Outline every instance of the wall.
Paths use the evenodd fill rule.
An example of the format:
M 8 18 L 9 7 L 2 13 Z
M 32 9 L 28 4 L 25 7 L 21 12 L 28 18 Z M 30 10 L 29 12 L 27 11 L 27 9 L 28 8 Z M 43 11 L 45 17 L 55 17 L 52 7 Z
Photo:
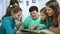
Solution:
M 23 13 L 23 22 L 27 16 L 30 15 L 29 12 L 29 8 L 34 5 L 35 6 L 37 6 L 39 10 L 43 7 L 44 7 L 46 2 L 48 1 L 46 0 L 36 0 L 36 3 L 32 3 L 32 0 L 29 0 L 29 4 L 29 6 L 26 5 L 26 1 L 28 1 L 28 0 L 23 0 L 23 2 L 21 4 L 19 1 L 20 5 L 20 6 L 23 10 L 22 15 Z
M 22 8 L 23 12 L 22 11 L 23 17 L 23 22 L 25 19 L 29 14 L 29 8 L 34 5 L 38 7 L 39 9 L 39 10 L 44 7 L 47 1 L 50 1 L 48 0 L 36 0 L 36 3 L 32 3 L 32 0 L 23 0 L 23 2 L 21 4 L 19 1 L 19 6 Z M 6 12 L 6 9 L 10 2 L 10 0 L 2 0 L 4 1 L 0 0 L 0 9 L 1 7 L 0 14 L 0 19 L 3 17 Z M 26 1 L 29 1 L 29 6 L 26 5 Z M 60 0 L 56 0 L 59 2 L 60 4 Z M 2 3 L 3 2 L 5 3 Z M 1 6 L 1 4 L 2 4 L 2 5 Z

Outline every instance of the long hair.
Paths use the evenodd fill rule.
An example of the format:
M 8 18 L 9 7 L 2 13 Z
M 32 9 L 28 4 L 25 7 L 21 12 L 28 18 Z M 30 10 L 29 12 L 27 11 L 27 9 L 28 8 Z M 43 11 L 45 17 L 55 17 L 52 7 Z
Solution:
M 56 25 L 57 21 L 58 14 L 57 14 L 59 6 L 58 2 L 55 0 L 54 1 L 50 0 L 50 1 L 46 3 L 46 6 L 48 6 L 52 9 L 53 9 L 54 12 L 53 17 L 53 23 L 55 23 Z
M 58 16 L 60 13 L 60 6 L 58 10 Z
M 13 11 L 14 13 L 18 13 L 18 11 L 22 11 L 22 9 L 18 6 L 14 6 L 12 7 L 8 6 L 6 12 L 6 13 L 3 17 L 2 19 L 7 16 L 11 16 L 11 12 Z

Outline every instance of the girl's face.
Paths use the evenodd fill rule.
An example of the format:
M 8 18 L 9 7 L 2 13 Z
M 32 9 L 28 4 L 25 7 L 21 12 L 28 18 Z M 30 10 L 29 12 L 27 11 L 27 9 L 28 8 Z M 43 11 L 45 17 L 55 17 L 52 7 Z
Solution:
M 41 11 L 40 15 L 43 20 L 47 20 L 46 19 L 47 16 L 43 13 Z
M 46 6 L 46 11 L 47 9 L 46 14 L 47 12 L 48 16 L 53 16 L 54 12 L 53 13 L 53 9 L 52 9 L 48 6 Z
M 14 19 L 19 19 L 22 13 L 22 11 L 18 11 L 17 13 L 12 12 L 12 15 Z
M 58 17 L 58 22 L 60 22 L 60 13 Z

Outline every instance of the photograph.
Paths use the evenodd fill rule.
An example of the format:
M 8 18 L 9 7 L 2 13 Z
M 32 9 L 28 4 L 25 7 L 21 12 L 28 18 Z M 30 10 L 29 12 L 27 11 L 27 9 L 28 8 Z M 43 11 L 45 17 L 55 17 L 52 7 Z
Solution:
M 0 0 L 0 34 L 60 34 L 60 0 Z

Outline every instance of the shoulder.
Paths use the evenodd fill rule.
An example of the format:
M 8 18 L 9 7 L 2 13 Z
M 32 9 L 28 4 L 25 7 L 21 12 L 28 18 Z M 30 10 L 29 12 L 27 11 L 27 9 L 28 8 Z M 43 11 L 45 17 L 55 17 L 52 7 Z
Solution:
M 28 16 L 27 17 L 27 18 L 31 18 L 31 15 L 30 15 Z
M 39 15 L 38 20 L 40 20 L 41 22 L 42 19 Z
M 28 20 L 32 19 L 31 15 L 27 16 L 25 20 Z
M 6 22 L 8 21 L 9 23 L 10 17 L 11 16 L 8 16 L 6 17 L 1 21 Z

